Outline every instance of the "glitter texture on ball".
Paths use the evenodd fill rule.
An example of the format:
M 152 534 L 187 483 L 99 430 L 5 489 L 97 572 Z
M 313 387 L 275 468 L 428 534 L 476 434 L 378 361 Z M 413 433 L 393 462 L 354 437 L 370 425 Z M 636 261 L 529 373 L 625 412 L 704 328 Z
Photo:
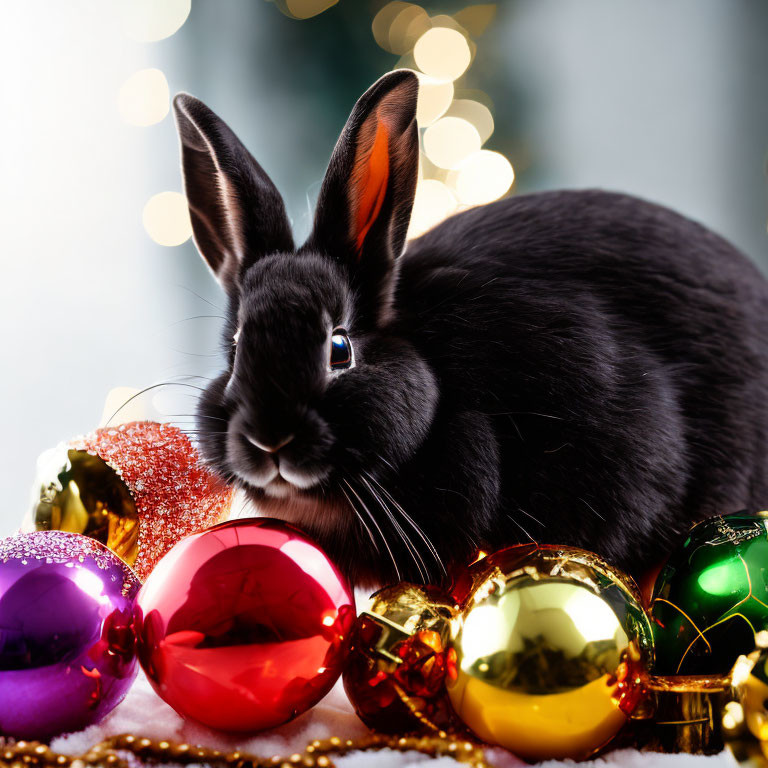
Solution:
M 159 559 L 180 539 L 224 520 L 228 516 L 234 491 L 215 476 L 202 464 L 198 453 L 184 433 L 174 425 L 144 421 L 99 429 L 88 435 L 74 439 L 50 456 L 36 484 L 37 491 L 31 522 L 25 529 L 42 530 L 60 529 L 88 535 L 108 546 L 131 565 L 141 580 L 145 580 Z
M 133 601 L 141 584 L 128 566 L 110 550 L 93 539 L 73 533 L 54 531 L 19 534 L 0 541 L 0 734 L 16 738 L 46 740 L 58 734 L 78 730 L 98 722 L 117 705 L 126 694 L 137 673 L 132 619 Z

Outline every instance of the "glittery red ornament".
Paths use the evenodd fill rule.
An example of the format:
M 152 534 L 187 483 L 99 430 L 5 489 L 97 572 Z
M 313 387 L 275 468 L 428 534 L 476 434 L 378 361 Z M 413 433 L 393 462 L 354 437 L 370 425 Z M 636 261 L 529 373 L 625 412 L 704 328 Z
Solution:
M 300 531 L 277 520 L 254 518 L 230 521 L 182 540 L 164 557 L 142 587 L 136 602 L 135 620 L 140 662 L 155 691 L 182 716 L 225 731 L 256 731 L 285 723 L 318 702 L 337 681 L 347 657 L 350 633 L 356 615 L 352 592 L 326 555 Z
M 203 530 L 225 519 L 228 515 L 234 491 L 223 483 L 202 464 L 198 453 L 184 433 L 174 425 L 145 421 L 104 428 L 74 439 L 47 457 L 48 465 L 38 483 L 39 492 L 33 513 L 32 529 L 43 530 L 59 529 L 84 534 L 101 541 L 132 566 L 141 581 L 146 578 L 163 555 L 184 536 Z

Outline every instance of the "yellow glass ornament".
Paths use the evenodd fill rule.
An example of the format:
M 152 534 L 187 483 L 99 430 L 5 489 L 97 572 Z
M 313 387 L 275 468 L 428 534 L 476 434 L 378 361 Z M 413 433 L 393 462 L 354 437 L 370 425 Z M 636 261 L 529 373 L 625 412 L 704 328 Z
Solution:
M 136 506 L 129 490 L 117 471 L 98 456 L 83 450 L 61 446 L 47 457 L 54 468 L 38 485 L 39 495 L 33 508 L 33 522 L 36 530 L 59 530 L 87 535 L 106 545 L 129 565 L 134 566 L 138 552 L 139 518 Z
M 447 680 L 450 699 L 459 717 L 482 739 L 504 747 L 529 760 L 588 757 L 614 737 L 642 696 L 645 670 L 652 657 L 651 628 L 632 581 L 593 554 L 576 548 L 523 545 L 507 549 L 474 564 L 453 642 L 457 661 Z

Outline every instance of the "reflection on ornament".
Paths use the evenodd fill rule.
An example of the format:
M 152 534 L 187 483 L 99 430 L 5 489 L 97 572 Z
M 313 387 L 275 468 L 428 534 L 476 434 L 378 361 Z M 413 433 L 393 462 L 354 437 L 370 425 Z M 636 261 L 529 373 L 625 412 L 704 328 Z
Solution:
M 455 606 L 450 598 L 433 588 L 403 583 L 379 591 L 372 596 L 369 608 L 361 613 L 356 626 L 349 659 L 343 677 L 345 690 L 360 719 L 373 730 L 389 733 L 406 733 L 421 730 L 434 731 L 447 730 L 456 723 L 444 687 L 446 670 L 451 658 L 448 646 L 450 638 L 450 620 L 455 614 Z
M 706 520 L 693 527 L 684 543 L 673 553 L 657 580 L 650 610 L 656 650 L 655 673 L 664 675 L 727 674 L 740 654 L 750 653 L 756 647 L 756 633 L 768 629 L 768 513 L 740 514 Z
M 347 656 L 355 610 L 353 595 L 329 559 L 300 531 L 275 519 L 257 518 L 226 522 L 182 540 L 162 559 L 143 586 L 136 601 L 135 621 L 141 665 L 158 695 L 183 716 L 224 731 L 257 731 L 287 722 L 318 702 L 337 681 Z
M 99 429 L 43 456 L 39 471 L 31 520 L 25 523 L 25 530 L 62 530 L 85 534 L 105 544 L 134 568 L 140 579 L 146 578 L 158 560 L 183 536 L 202 530 L 226 518 L 230 508 L 233 492 L 200 463 L 198 454 L 186 435 L 173 425 L 151 422 L 132 422 L 115 427 Z
M 106 545 L 129 565 L 135 565 L 138 549 L 139 520 L 135 502 L 120 475 L 101 458 L 85 451 L 60 446 L 49 458 L 55 463 L 55 473 L 40 486 L 39 499 L 32 513 L 36 530 L 58 530 L 84 534 Z
M 457 664 L 446 680 L 451 701 L 459 717 L 482 739 L 507 748 L 526 759 L 586 757 L 608 742 L 621 728 L 643 694 L 644 665 L 652 657 L 651 630 L 631 580 L 594 555 L 576 548 L 523 545 L 506 549 L 478 562 L 470 569 L 471 585 L 462 607 L 460 627 L 453 641 Z
M 674 676 L 664 677 L 649 675 L 645 681 L 648 697 L 633 715 L 633 719 L 647 721 L 643 724 L 635 723 L 637 742 L 647 748 L 663 752 L 683 752 L 697 754 L 715 754 L 722 751 L 721 714 L 723 706 L 730 699 L 731 681 L 729 675 L 704 677 L 692 676 Z
M 133 601 L 140 585 L 131 569 L 102 544 L 81 535 L 59 531 L 19 534 L 0 541 L 0 734 L 21 738 L 45 739 L 99 722 L 125 695 L 137 673 L 132 618 Z

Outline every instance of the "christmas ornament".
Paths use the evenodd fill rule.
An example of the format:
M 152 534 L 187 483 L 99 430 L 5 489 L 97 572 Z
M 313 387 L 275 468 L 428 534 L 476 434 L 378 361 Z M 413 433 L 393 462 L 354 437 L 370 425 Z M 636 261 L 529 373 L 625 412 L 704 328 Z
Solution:
M 512 547 L 481 560 L 470 569 L 471 583 L 468 596 L 461 606 L 461 619 L 451 645 L 456 655 L 455 666 L 448 666 L 447 687 L 455 712 L 481 739 L 507 748 L 526 759 L 584 758 L 608 742 L 621 728 L 643 694 L 644 667 L 652 656 L 651 629 L 631 580 L 589 552 L 569 547 L 525 545 Z
M 160 561 L 141 589 L 136 602 L 135 619 L 141 665 L 158 694 L 180 714 L 214 728 L 230 731 L 254 731 L 280 725 L 308 709 L 327 693 L 339 677 L 348 652 L 350 633 L 355 615 L 353 595 L 327 556 L 299 531 L 281 521 L 259 518 L 230 521 L 183 539 Z
M 735 672 L 734 679 L 738 700 L 743 712 L 743 723 L 754 738 L 768 746 L 768 650 L 753 652 L 752 658 L 745 659 L 743 663 L 747 674 L 740 675 Z
M 715 517 L 693 526 L 683 544 L 673 553 L 657 580 L 650 609 L 655 643 L 655 673 L 661 675 L 728 674 L 739 655 L 749 653 L 756 647 L 756 632 L 768 629 L 768 513 L 753 515 L 740 513 L 723 517 Z
M 140 579 L 145 579 L 159 559 L 183 536 L 205 529 L 227 517 L 233 492 L 204 467 L 186 435 L 175 426 L 153 422 L 133 422 L 115 427 L 100 429 L 41 456 L 31 520 L 24 525 L 24 530 L 61 530 L 85 534 L 105 544 L 134 568 Z
M 723 750 L 723 741 L 720 724 L 722 708 L 731 698 L 731 676 L 662 676 L 648 675 L 644 681 L 647 691 L 647 697 L 632 715 L 634 722 L 635 743 L 645 748 L 667 753 L 672 752 L 681 752 L 697 754 L 717 754 Z
M 107 765 L 116 768 L 131 768 L 136 765 L 171 763 L 175 765 L 201 764 L 226 768 L 294 768 L 299 765 L 308 768 L 335 768 L 329 755 L 343 756 L 351 752 L 368 752 L 386 749 L 404 753 L 416 751 L 433 758 L 447 756 L 475 768 L 493 768 L 486 760 L 483 748 L 469 741 L 456 739 L 445 734 L 431 737 L 398 737 L 372 734 L 360 739 L 346 739 L 336 736 L 321 740 L 316 739 L 307 744 L 303 752 L 281 758 L 280 756 L 262 757 L 237 750 L 229 752 L 170 739 L 154 739 L 128 733 L 111 737 L 92 746 L 87 753 L 77 756 L 57 753 L 43 743 L 22 741 L 4 745 L 0 737 L 0 758 L 13 766 L 34 766 L 39 768 L 78 768 Z M 125 752 L 139 759 L 125 759 Z
M 756 767 L 768 765 L 768 651 L 763 647 L 737 659 L 732 672 L 732 697 L 722 708 L 721 717 L 722 733 L 727 745 L 739 763 Z M 764 635 L 762 641 L 768 640 Z
M 0 541 L 0 733 L 19 738 L 45 739 L 64 732 L 79 730 L 102 719 L 123 697 L 137 674 L 134 638 L 131 626 L 133 601 L 141 584 L 121 559 L 97 541 L 77 534 L 56 531 L 19 534 Z
M 372 729 L 388 733 L 405 733 L 421 730 L 447 730 L 460 725 L 452 712 L 445 690 L 445 676 L 451 653 L 448 649 L 451 630 L 451 618 L 455 615 L 456 607 L 451 599 L 434 588 L 403 583 L 379 591 L 372 596 L 369 608 L 361 613 L 354 632 L 350 657 L 343 673 L 344 688 L 360 719 Z

